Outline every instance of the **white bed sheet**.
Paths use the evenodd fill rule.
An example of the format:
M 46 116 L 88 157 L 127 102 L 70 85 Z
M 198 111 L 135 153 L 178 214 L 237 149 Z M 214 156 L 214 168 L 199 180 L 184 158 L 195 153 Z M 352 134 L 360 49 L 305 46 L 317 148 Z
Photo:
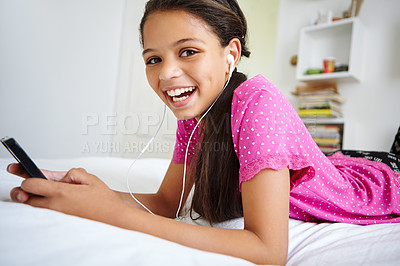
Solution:
M 9 195 L 10 188 L 20 185 L 21 179 L 5 172 L 6 164 L 14 161 L 10 158 L 0 159 L 0 265 L 162 265 L 253 265 L 247 261 L 227 256 L 196 250 L 154 237 L 89 220 L 67 215 L 50 210 L 35 208 L 22 204 L 10 202 Z M 291 219 L 289 233 L 289 253 L 287 265 L 400 265 L 400 224 L 391 224 L 363 226 L 335 223 L 307 223 Z M 67 170 L 72 167 L 84 167 L 87 171 L 97 175 L 113 189 L 127 191 L 125 176 L 132 160 L 117 158 L 78 158 L 61 160 L 36 160 L 39 167 L 56 170 Z M 133 167 L 135 175 L 130 180 L 133 191 L 150 192 L 157 189 L 170 161 L 162 159 L 141 159 Z M 220 225 L 238 229 L 243 226 L 243 219 L 239 219 Z

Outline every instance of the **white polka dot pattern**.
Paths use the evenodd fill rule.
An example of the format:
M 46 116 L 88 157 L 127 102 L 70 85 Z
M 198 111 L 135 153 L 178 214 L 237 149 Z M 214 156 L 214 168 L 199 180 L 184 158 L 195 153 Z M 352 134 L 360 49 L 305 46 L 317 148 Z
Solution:
M 314 177 L 315 172 L 313 166 L 313 162 L 309 155 L 311 151 L 317 156 L 322 156 L 318 148 L 303 124 L 297 113 L 287 100 L 277 88 L 260 75 L 249 80 L 242 84 L 235 90 L 232 102 L 231 119 L 232 137 L 236 153 L 239 159 L 240 165 L 239 177 L 241 183 L 250 179 L 262 169 L 269 168 L 277 170 L 287 167 L 292 170 L 301 170 L 302 175 L 300 176 L 295 172 L 291 179 L 292 188 L 298 184 Z
M 234 92 L 232 103 L 231 123 L 233 144 L 240 163 L 239 178 L 240 184 L 252 178 L 261 170 L 266 168 L 275 169 L 289 167 L 291 176 L 290 217 L 307 221 L 328 221 L 361 224 L 368 224 L 394 222 L 400 222 L 400 176 L 391 170 L 386 164 L 369 161 L 363 158 L 351 158 L 337 152 L 332 157 L 326 157 L 317 146 L 294 109 L 278 89 L 263 77 L 259 75 L 241 84 Z M 183 163 L 186 150 L 186 143 L 195 125 L 194 119 L 185 121 L 178 121 L 177 138 L 173 160 L 179 163 Z M 189 158 L 193 157 L 198 134 L 195 134 L 191 143 Z

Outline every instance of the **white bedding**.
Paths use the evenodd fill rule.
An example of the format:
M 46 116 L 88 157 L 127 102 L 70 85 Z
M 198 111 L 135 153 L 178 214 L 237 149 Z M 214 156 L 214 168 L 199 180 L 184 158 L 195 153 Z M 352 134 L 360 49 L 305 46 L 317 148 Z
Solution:
M 5 172 L 6 164 L 14 161 L 10 158 L 0 159 L 0 265 L 170 265 L 253 265 L 247 261 L 227 256 L 196 250 L 140 233 L 126 230 L 100 223 L 44 209 L 35 208 L 22 204 L 10 202 L 9 195 L 10 188 L 20 185 L 21 179 Z M 400 224 L 391 224 L 363 226 L 335 223 L 307 223 L 290 219 L 288 265 L 400 265 Z M 94 173 L 114 189 L 126 191 L 126 173 L 132 160 L 116 158 L 78 158 L 61 160 L 36 160 L 38 167 L 55 170 L 67 170 L 72 167 L 83 167 L 89 172 Z M 133 191 L 150 192 L 157 189 L 170 162 L 162 159 L 141 159 L 134 166 L 135 177 L 130 180 Z M 243 221 L 239 219 L 223 225 L 229 227 L 242 227 Z

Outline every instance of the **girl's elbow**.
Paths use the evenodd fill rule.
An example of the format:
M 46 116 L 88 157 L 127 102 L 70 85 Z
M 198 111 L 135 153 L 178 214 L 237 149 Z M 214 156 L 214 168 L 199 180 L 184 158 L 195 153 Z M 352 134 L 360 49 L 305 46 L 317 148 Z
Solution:
M 263 259 L 265 258 L 252 262 L 258 265 L 286 265 L 287 260 L 287 256 L 279 256 L 275 257 L 270 257 Z
M 275 258 L 273 265 L 286 265 L 287 261 L 287 253 L 285 254 L 277 255 Z
M 288 250 L 287 249 L 283 249 L 265 248 L 262 256 L 259 257 L 259 260 L 252 262 L 259 265 L 285 265 L 287 261 L 288 254 Z

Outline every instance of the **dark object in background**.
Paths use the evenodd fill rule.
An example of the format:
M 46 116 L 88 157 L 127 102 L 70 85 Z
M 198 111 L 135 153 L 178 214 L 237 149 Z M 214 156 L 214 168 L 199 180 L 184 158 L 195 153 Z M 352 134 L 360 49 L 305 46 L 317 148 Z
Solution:
M 334 71 L 335 72 L 339 72 L 348 71 L 348 65 L 336 65 Z
M 390 153 L 391 153 L 395 154 L 400 155 L 400 126 L 396 135 L 390 151 Z

